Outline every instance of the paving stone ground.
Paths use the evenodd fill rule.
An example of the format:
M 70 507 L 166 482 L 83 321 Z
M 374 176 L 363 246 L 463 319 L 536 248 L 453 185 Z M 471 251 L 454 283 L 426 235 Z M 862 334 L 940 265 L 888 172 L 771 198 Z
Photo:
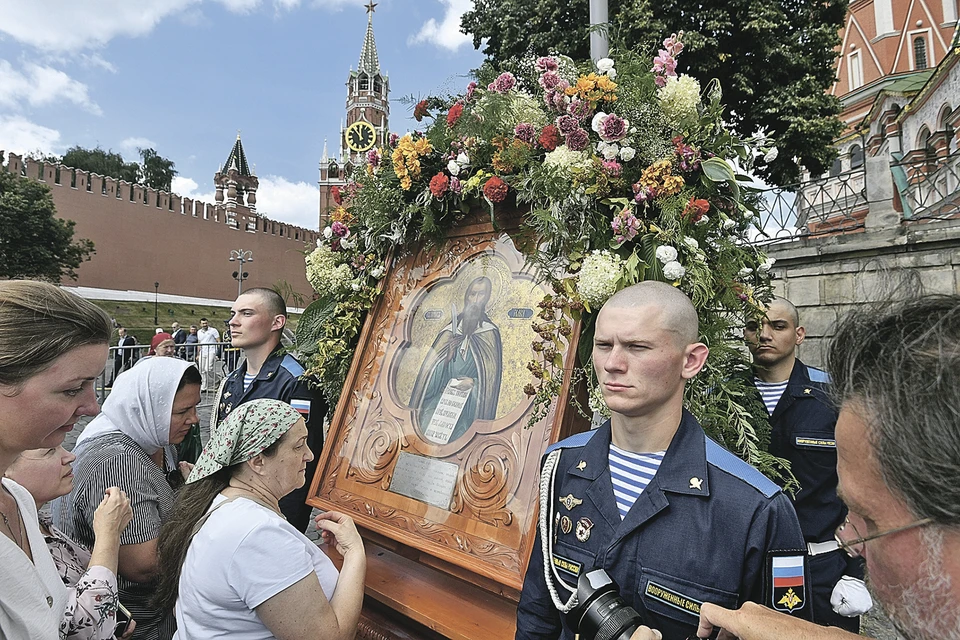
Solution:
M 878 640 L 899 640 L 899 636 L 882 613 L 876 609 L 863 617 L 862 634 L 868 637 Z M 198 408 L 198 414 L 200 419 L 202 439 L 205 443 L 209 435 L 208 427 L 215 397 L 215 391 L 202 392 L 201 402 Z M 91 418 L 85 418 L 80 421 L 72 432 L 65 438 L 64 447 L 71 451 L 80 433 Z M 307 533 L 308 538 L 319 544 L 319 534 L 311 525 Z M 317 515 L 319 511 L 314 509 L 313 516 Z

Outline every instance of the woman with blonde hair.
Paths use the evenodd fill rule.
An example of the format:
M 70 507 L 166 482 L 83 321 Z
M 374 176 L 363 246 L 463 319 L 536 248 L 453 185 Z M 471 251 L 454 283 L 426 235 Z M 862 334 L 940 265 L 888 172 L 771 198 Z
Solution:
M 366 562 L 363 544 L 352 520 L 344 514 L 328 511 L 315 519 L 325 541 L 334 542 L 344 561 L 339 574 L 327 556 L 280 514 L 279 499 L 304 484 L 306 464 L 314 458 L 307 444 L 308 432 L 303 418 L 291 406 L 275 400 L 259 399 L 240 405 L 217 427 L 176 501 L 175 515 L 162 528 L 159 544 L 161 562 L 157 601 L 161 608 L 176 604 L 177 640 L 235 637 L 247 640 L 293 639 L 304 640 L 351 640 L 355 635 L 362 602 Z
M 30 281 L 0 281 L 0 460 L 1 476 L 25 450 L 58 447 L 79 418 L 99 413 L 94 387 L 96 380 L 105 367 L 112 324 L 108 315 L 91 303 L 50 284 Z M 35 501 L 27 490 L 5 477 L 0 488 L 0 638 L 57 640 L 69 596 L 46 545 L 39 526 Z M 116 610 L 116 600 L 103 604 L 108 609 Z

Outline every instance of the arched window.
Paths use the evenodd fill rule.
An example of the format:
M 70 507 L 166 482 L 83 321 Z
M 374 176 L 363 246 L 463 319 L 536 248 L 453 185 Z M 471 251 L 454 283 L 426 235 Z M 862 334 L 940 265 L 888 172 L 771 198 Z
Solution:
M 919 70 L 926 69 L 928 66 L 927 53 L 927 47 L 925 37 L 921 36 L 916 36 L 913 41 L 914 59 L 914 69 Z
M 382 94 L 383 90 L 383 84 L 381 79 L 379 75 L 374 77 L 374 92 L 377 94 Z
M 864 163 L 864 153 L 862 147 L 855 145 L 850 148 L 850 168 L 853 169 L 862 167 Z
M 949 122 L 949 117 L 952 111 L 950 104 L 944 104 L 941 109 L 938 121 L 938 129 L 943 131 L 946 145 L 947 154 L 951 155 L 957 150 L 955 138 L 957 133 Z
M 365 73 L 361 73 L 359 77 L 358 87 L 360 91 L 369 91 L 369 77 Z

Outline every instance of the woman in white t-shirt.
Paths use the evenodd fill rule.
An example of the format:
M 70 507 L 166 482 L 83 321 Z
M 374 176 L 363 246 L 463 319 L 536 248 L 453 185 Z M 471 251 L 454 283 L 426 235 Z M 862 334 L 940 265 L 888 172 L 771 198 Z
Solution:
M 177 640 L 229 637 L 236 640 L 301 639 L 347 640 L 354 638 L 363 598 L 365 556 L 362 541 L 351 518 L 329 511 L 316 518 L 325 541 L 334 541 L 344 560 L 340 574 L 325 554 L 281 516 L 278 499 L 304 484 L 306 464 L 314 457 L 306 443 L 308 431 L 299 413 L 283 402 L 263 399 L 246 403 L 236 408 L 214 432 L 177 500 L 174 518 L 164 525 L 159 538 L 160 578 L 156 603 L 162 607 L 176 604 Z

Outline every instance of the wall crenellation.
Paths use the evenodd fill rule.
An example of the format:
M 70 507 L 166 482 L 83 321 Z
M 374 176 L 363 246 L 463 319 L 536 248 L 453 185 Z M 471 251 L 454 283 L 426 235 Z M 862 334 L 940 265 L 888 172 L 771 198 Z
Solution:
M 0 150 L 0 169 L 48 184 L 59 217 L 73 221 L 75 237 L 91 239 L 95 244 L 95 254 L 77 269 L 78 279 L 68 284 L 117 290 L 152 291 L 156 288 L 162 293 L 226 300 L 236 297 L 238 284 L 233 274 L 239 265 L 227 259 L 238 249 L 253 251 L 256 262 L 244 265 L 243 287 L 273 287 L 284 281 L 309 300 L 313 293 L 305 274 L 304 254 L 314 246 L 319 232 L 262 217 L 253 208 L 240 203 L 214 204 L 58 164 L 46 163 L 10 153 L 8 163 L 3 164 L 4 153 Z
M 179 195 L 83 170 L 44 162 L 10 153 L 5 170 L 43 182 L 52 188 L 66 187 L 79 192 L 86 191 L 92 196 L 111 197 L 131 204 L 179 213 L 185 216 L 224 225 L 229 225 L 223 206 L 194 200 Z M 272 220 L 253 212 L 241 205 L 238 210 L 235 228 L 250 233 L 262 233 L 299 242 L 315 242 L 318 236 L 316 231 Z M 2 153 L 0 153 L 0 168 L 2 168 Z

